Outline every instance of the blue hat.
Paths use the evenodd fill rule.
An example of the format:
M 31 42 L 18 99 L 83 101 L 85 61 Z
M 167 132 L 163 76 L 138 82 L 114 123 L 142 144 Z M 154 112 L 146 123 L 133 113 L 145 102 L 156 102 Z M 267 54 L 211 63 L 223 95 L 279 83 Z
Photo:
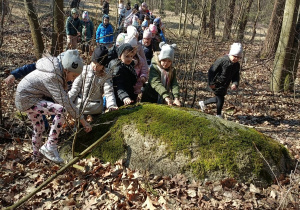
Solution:
M 141 26 L 144 27 L 148 27 L 148 22 L 149 21 L 145 20 L 143 21 Z

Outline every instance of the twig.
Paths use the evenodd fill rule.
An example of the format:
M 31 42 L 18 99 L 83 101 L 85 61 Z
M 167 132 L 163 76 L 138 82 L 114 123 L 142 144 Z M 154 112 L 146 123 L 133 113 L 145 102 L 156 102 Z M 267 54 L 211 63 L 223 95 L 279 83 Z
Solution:
M 90 146 L 81 153 L 76 157 L 73 159 L 66 165 L 56 172 L 57 173 L 53 175 L 44 182 L 41 185 L 28 195 L 23 198 L 13 205 L 5 209 L 6 210 L 14 209 L 21 205 L 28 200 L 37 193 L 44 187 L 46 186 L 54 180 L 54 179 L 68 168 L 72 166 L 84 156 L 88 153 L 96 146 L 101 142 L 106 139 L 111 135 L 111 131 L 108 131 L 107 133 L 103 135 L 103 136 Z
M 279 182 L 276 176 L 268 162 L 264 157 L 261 152 L 260 152 L 256 146 L 257 145 L 253 142 L 251 142 L 255 145 L 254 146 L 258 152 L 264 160 L 270 169 L 275 178 L 278 185 L 282 190 L 282 187 Z

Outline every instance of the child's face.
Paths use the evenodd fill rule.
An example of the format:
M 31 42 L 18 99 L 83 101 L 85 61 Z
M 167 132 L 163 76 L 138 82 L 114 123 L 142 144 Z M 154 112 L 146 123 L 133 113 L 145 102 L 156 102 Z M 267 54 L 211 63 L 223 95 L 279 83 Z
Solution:
M 170 59 L 164 59 L 160 61 L 161 66 L 165 69 L 167 69 L 171 66 L 172 62 Z
M 121 55 L 120 59 L 124 64 L 128 65 L 132 62 L 134 55 L 135 55 L 133 51 L 127 50 L 125 50 Z
M 105 26 L 106 25 L 109 23 L 109 19 L 105 18 L 104 18 L 103 22 Z
M 231 55 L 229 57 L 231 62 L 234 63 L 238 62 L 239 61 L 241 57 L 237 56 Z
M 144 47 L 145 45 L 146 47 L 150 45 L 151 44 L 151 40 L 153 39 L 150 38 L 143 38 Z
M 65 78 L 67 82 L 70 81 L 74 81 L 79 74 L 77 73 L 66 70 L 65 69 L 66 74 L 66 78 Z
M 104 70 L 104 66 L 100 64 L 95 62 L 91 62 L 91 66 L 94 72 L 99 73 L 103 71 Z

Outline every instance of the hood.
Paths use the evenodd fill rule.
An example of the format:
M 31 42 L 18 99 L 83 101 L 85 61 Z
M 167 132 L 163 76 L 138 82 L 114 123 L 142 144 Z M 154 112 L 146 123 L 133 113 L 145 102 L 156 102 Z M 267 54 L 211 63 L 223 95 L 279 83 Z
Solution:
M 46 56 L 38 60 L 36 64 L 36 69 L 39 71 L 49 73 L 55 73 L 61 76 L 62 76 L 62 66 L 57 57 L 54 57 L 47 55 Z

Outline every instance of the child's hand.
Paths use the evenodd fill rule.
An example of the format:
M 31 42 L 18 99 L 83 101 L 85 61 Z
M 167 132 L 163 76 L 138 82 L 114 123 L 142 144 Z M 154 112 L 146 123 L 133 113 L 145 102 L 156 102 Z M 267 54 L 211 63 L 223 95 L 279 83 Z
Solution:
M 165 100 L 167 104 L 167 105 L 172 106 L 173 102 L 172 101 L 169 97 L 166 97 Z
M 118 110 L 118 107 L 114 106 L 112 106 L 108 108 L 109 113 L 111 111 Z
M 14 83 L 15 79 L 14 75 L 10 75 L 5 79 L 5 83 L 8 85 L 12 85 Z
M 124 105 L 128 105 L 134 102 L 135 101 L 133 101 L 128 97 L 123 100 Z
M 145 77 L 141 77 L 141 80 L 143 84 L 146 83 L 147 79 Z
M 172 103 L 177 106 L 181 106 L 181 104 L 178 98 L 175 98 L 174 102 Z
M 232 84 L 231 89 L 232 90 L 237 90 L 237 85 L 236 84 Z

